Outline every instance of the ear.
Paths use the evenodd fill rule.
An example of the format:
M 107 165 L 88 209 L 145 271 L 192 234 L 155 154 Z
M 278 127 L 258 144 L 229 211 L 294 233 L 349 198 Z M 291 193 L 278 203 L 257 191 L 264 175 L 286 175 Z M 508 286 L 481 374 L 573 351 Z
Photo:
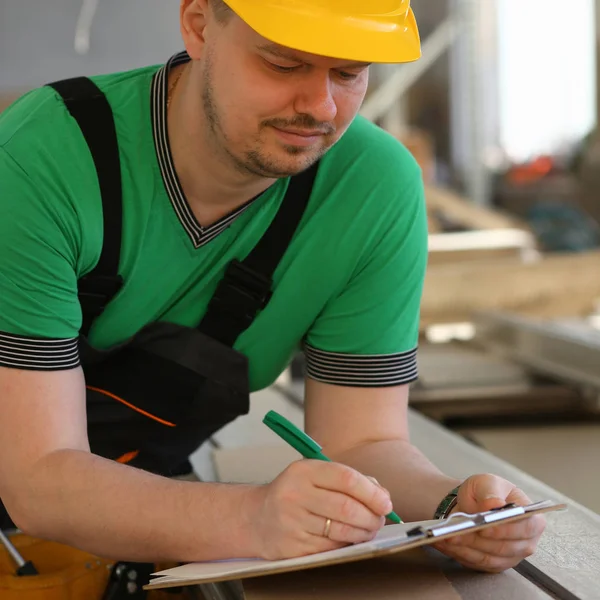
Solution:
M 198 60 L 202 56 L 205 43 L 205 31 L 208 20 L 208 15 L 209 9 L 208 4 L 209 0 L 181 0 L 180 9 L 180 26 L 182 38 L 186 49 L 192 60 Z

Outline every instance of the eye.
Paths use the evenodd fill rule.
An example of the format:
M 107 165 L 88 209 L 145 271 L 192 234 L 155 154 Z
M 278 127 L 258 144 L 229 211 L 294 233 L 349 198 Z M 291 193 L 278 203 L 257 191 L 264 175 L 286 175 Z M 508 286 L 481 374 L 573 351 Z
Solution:
M 338 71 L 337 73 L 340 78 L 345 81 L 352 81 L 358 78 L 359 74 L 342 71 Z
M 298 69 L 300 67 L 298 66 L 285 66 L 270 62 L 271 61 L 266 61 L 269 67 L 277 72 L 287 74 L 287 73 L 291 73 Z

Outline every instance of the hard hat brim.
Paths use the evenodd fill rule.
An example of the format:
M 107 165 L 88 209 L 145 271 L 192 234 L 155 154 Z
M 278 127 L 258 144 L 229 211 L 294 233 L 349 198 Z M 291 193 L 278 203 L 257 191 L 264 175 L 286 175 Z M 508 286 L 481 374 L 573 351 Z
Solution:
M 320 15 L 311 14 L 274 2 L 249 2 L 245 0 L 225 0 L 231 9 L 253 29 L 263 37 L 282 46 L 309 53 L 339 59 L 370 63 L 403 63 L 418 60 L 421 56 L 421 47 L 417 24 L 411 8 L 402 24 L 392 23 L 375 19 L 354 19 L 346 15 L 324 12 Z

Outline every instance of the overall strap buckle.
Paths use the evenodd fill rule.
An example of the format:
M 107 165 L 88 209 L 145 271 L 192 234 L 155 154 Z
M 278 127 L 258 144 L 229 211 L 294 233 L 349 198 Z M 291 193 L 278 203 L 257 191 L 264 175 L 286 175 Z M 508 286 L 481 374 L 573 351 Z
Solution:
M 223 278 L 219 283 L 215 292 L 209 304 L 201 329 L 204 333 L 232 346 L 240 331 L 247 329 L 259 313 L 268 303 L 272 294 L 272 278 L 250 269 L 238 260 L 234 259 L 228 264 Z
M 231 312 L 237 312 L 238 307 L 242 307 L 246 316 L 252 319 L 256 316 L 257 312 L 266 306 L 272 294 L 271 289 L 272 282 L 271 278 L 250 269 L 235 258 L 228 265 L 223 278 L 219 284 L 212 300 L 215 306 Z

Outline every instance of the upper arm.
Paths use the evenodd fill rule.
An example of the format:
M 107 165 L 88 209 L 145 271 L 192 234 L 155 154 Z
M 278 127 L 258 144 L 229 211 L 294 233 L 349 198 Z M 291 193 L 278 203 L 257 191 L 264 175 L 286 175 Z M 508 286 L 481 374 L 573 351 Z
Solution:
M 32 143 L 31 158 L 21 165 L 4 147 L 0 149 L 0 495 L 13 516 L 21 495 L 27 493 L 27 474 L 42 457 L 61 449 L 88 449 L 85 409 L 85 385 L 79 363 L 77 340 L 82 316 L 77 294 L 77 277 L 79 246 L 77 220 L 58 176 L 53 179 L 52 160 Z
M 30 371 L 0 367 L 0 496 L 15 521 L 18 510 L 18 498 L 23 494 L 27 494 L 28 474 L 39 460 L 53 452 L 66 449 L 90 451 L 87 436 L 85 401 L 85 386 L 81 368 L 49 372 Z
M 335 455 L 360 445 L 372 442 L 409 439 L 407 416 L 409 385 L 366 389 L 354 387 L 330 385 L 307 378 L 305 396 L 305 426 L 307 433 L 322 445 L 326 454 Z
M 427 222 L 423 186 L 419 170 L 409 170 L 409 175 L 399 181 L 397 176 L 385 179 L 362 201 L 369 206 L 369 210 L 364 209 L 358 228 L 352 231 L 354 241 L 361 250 L 351 274 L 336 296 L 331 298 L 311 327 L 306 337 L 304 348 L 307 360 L 307 373 L 313 380 L 340 386 L 373 388 L 398 386 L 410 384 L 417 379 L 417 348 L 419 333 L 420 308 L 428 254 Z
M 422 174 L 412 156 L 394 140 L 378 134 L 375 145 L 355 162 L 360 165 L 361 185 L 355 185 L 361 197 L 351 196 L 357 203 L 357 214 L 348 233 L 358 251 L 352 256 L 353 270 L 335 297 L 330 300 L 311 328 L 306 338 L 307 377 L 305 406 L 307 428 L 321 444 L 330 446 L 332 453 L 371 441 L 408 440 L 407 412 L 409 385 L 417 379 L 417 348 L 419 336 L 420 308 L 428 254 L 427 219 Z
M 0 365 L 18 368 L 71 368 L 77 366 L 76 353 L 76 340 L 81 322 L 81 310 L 77 296 L 78 263 L 80 255 L 80 233 L 76 214 L 70 204 L 66 190 L 61 189 L 61 179 L 49 180 L 52 175 L 50 164 L 40 168 L 36 161 L 44 162 L 38 151 L 32 150 L 31 165 L 18 163 L 9 152 L 0 146 L 0 270 Z

